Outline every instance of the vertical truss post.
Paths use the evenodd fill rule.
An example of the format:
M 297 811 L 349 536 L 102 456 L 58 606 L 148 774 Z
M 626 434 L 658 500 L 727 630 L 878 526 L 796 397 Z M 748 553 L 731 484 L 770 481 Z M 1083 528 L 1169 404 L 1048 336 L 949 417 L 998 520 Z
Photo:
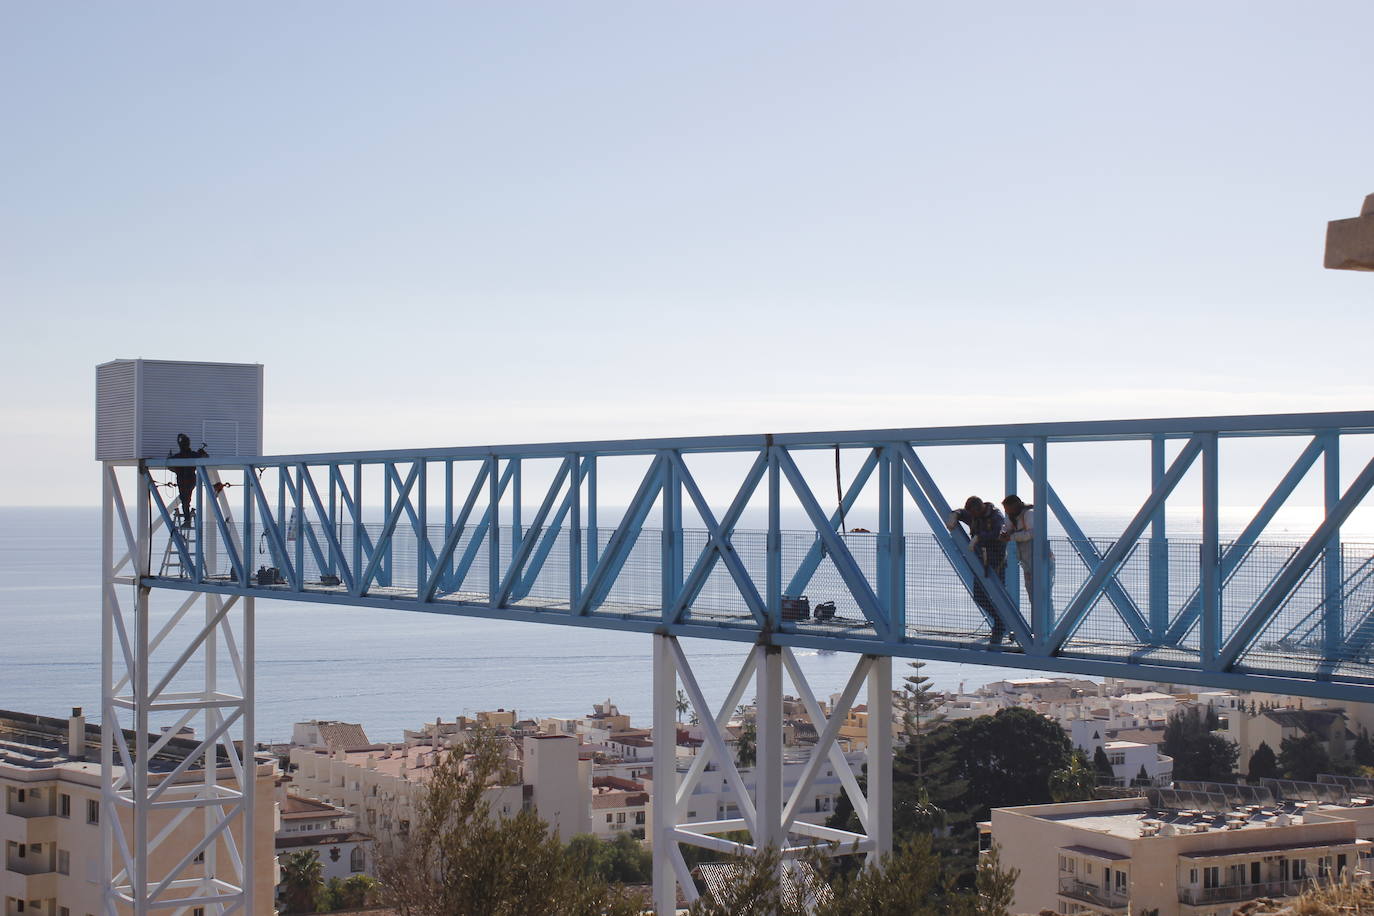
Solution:
M 385 528 L 380 536 L 385 543 L 378 545 L 383 549 L 378 573 L 375 580 L 377 584 L 388 587 L 393 584 L 394 536 L 394 529 Z M 394 467 L 393 462 L 383 462 L 382 469 L 384 486 L 383 517 L 387 522 L 391 522 L 395 499 L 391 472 Z M 408 494 L 403 493 L 401 498 L 406 499 Z
M 115 735 L 118 719 L 114 704 L 114 657 L 115 649 L 114 618 L 118 611 L 114 564 L 114 502 L 117 497 L 113 483 L 114 467 L 106 463 L 102 468 L 101 546 L 102 644 L 101 756 L 102 788 L 101 792 L 100 847 L 102 874 L 105 885 L 103 893 L 103 916 L 117 916 L 112 888 L 114 873 L 114 828 L 117 812 L 113 784 L 115 749 Z
M 417 492 L 415 511 L 415 527 L 417 543 L 416 552 L 417 571 L 416 582 L 417 594 L 429 577 L 427 569 L 429 536 L 428 531 L 428 515 L 427 511 L 428 501 L 428 463 L 421 458 L 416 488 Z
M 781 646 L 759 645 L 754 650 L 757 655 L 756 670 L 756 762 L 755 771 L 757 826 L 753 843 L 759 849 L 770 847 L 781 854 L 786 845 L 786 835 L 783 829 L 783 816 L 782 675 L 783 667 Z
M 889 556 L 886 586 L 888 593 L 886 604 L 889 614 L 890 640 L 900 642 L 906 635 L 906 546 L 904 512 L 905 498 L 902 476 L 902 460 L 899 452 L 894 448 L 888 447 L 885 451 L 887 474 L 887 486 L 882 495 L 887 507 L 886 513 L 888 525 L 887 538 L 880 546 Z
M 568 537 L 569 609 L 575 607 L 581 594 L 583 578 L 582 573 L 583 568 L 582 543 L 583 532 L 582 525 L 582 479 L 587 470 L 580 455 L 575 452 L 567 457 L 572 471 L 569 481 L 569 522 Z
M 587 475 L 587 507 L 586 566 L 588 577 L 593 571 L 598 561 L 599 549 L 599 536 L 597 516 L 598 495 L 597 490 L 597 459 L 595 455 L 591 455 L 586 458 L 588 464 Z
M 670 642 L 675 638 L 667 635 L 653 635 L 653 730 L 654 762 L 650 817 L 652 821 L 652 879 L 655 916 L 673 916 L 676 912 L 677 879 L 673 865 L 671 851 L 677 847 L 674 835 L 677 824 L 676 723 L 675 712 L 677 674 Z
M 876 558 L 876 589 L 879 607 L 888 614 L 887 621 L 891 621 L 892 580 L 891 575 L 892 554 L 889 548 L 891 537 L 893 533 L 891 487 L 894 469 L 889 458 L 889 448 L 882 448 L 880 453 L 878 491 L 879 498 L 877 537 L 875 541 Z
M 766 583 L 765 596 L 767 615 L 766 629 L 777 629 L 781 619 L 782 576 L 781 571 L 780 472 L 779 456 L 770 436 L 767 448 L 768 459 L 767 482 L 768 489 L 767 493 L 768 529 L 766 539 Z
M 1013 544 L 1008 547 L 1004 583 L 1014 609 L 1020 610 L 1021 590 L 1019 586 L 1019 555 Z M 1004 494 L 1018 494 L 1018 463 L 1016 455 L 1019 443 L 1009 439 L 1004 446 Z M 1036 506 L 1041 504 L 1036 500 Z
M 1328 660 L 1338 657 L 1344 642 L 1343 583 L 1342 554 L 1340 528 L 1336 527 L 1324 549 L 1322 570 L 1324 602 L 1323 654 Z M 1331 514 L 1341 499 L 1339 435 L 1333 431 L 1324 434 L 1324 474 L 1323 481 L 1324 513 Z
M 894 758 L 893 731 L 892 656 L 870 656 L 867 691 L 868 699 L 867 742 L 867 770 L 869 814 L 868 835 L 873 844 L 868 861 L 875 864 L 882 855 L 891 853 L 893 838 L 893 762 Z
M 136 511 L 137 555 L 133 563 L 135 604 L 134 671 L 130 672 L 133 704 L 134 752 L 132 783 L 134 836 L 132 890 L 135 916 L 144 916 L 147 910 L 149 823 L 147 800 L 149 787 L 148 747 L 149 711 L 149 603 L 151 590 L 144 582 L 151 572 L 150 508 L 147 490 L 141 479 L 135 489 Z M 140 478 L 147 476 L 148 472 L 140 461 L 138 472 Z M 110 811 L 111 816 L 118 817 L 117 811 Z
M 242 827 L 241 882 L 245 913 L 251 912 L 256 902 L 256 784 L 257 780 L 255 714 L 256 701 L 255 680 L 256 610 L 254 597 L 246 597 L 243 602 L 243 643 L 241 660 L 242 668 L 240 675 L 243 706 L 242 760 L 240 786 L 244 808 Z M 230 832 L 226 837 L 231 844 L 234 838 Z M 232 741 L 228 741 L 229 749 L 233 752 Z
M 1033 584 L 1034 593 L 1031 597 L 1032 611 L 1032 630 L 1034 641 L 1043 645 L 1048 639 L 1053 627 L 1053 610 L 1051 606 L 1050 557 L 1048 534 L 1049 504 L 1048 465 L 1048 441 L 1042 436 L 1034 439 L 1033 502 L 1037 509 L 1033 516 L 1033 541 L 1032 564 L 1034 569 Z
M 342 543 L 342 532 L 337 508 L 338 496 L 336 476 L 338 469 L 338 464 L 331 464 L 326 467 L 326 472 L 328 479 L 328 503 L 326 509 L 326 523 L 329 527 L 332 537 L 337 543 Z M 325 572 L 331 575 L 339 575 L 338 565 L 344 562 L 341 556 L 337 557 L 332 550 L 327 557 L 327 566 Z
M 501 575 L 500 552 L 500 503 L 502 488 L 498 473 L 500 466 L 499 456 L 492 456 L 492 470 L 488 481 L 489 505 L 486 520 L 487 526 L 488 574 L 489 585 L 488 592 L 490 602 L 494 607 L 500 591 Z
M 681 505 L 682 481 L 669 452 L 665 451 L 663 455 L 663 484 L 662 488 L 660 546 L 661 580 L 661 609 L 666 619 L 683 584 L 682 520 Z
M 1169 582 L 1166 507 L 1162 502 L 1154 512 L 1151 521 L 1148 561 L 1148 614 L 1151 633 L 1155 642 L 1163 638 L 1169 627 Z M 1166 438 L 1160 434 L 1151 437 L 1151 491 L 1159 487 L 1166 473 Z
M 513 475 L 511 483 L 512 498 L 511 515 L 511 547 L 512 553 L 519 550 L 524 537 L 522 503 L 522 494 L 523 468 L 521 459 L 517 457 L 509 460 L 513 469 Z
M 1201 663 L 1205 671 L 1213 667 L 1221 646 L 1221 589 L 1219 543 L 1219 487 L 1218 438 L 1216 432 L 1202 434 L 1202 500 L 1202 538 L 1200 563 L 1201 619 L 1200 642 Z
M 353 515 L 352 536 L 353 572 L 356 582 L 364 569 L 363 548 L 365 537 L 365 530 L 362 513 L 363 482 L 362 465 L 361 461 L 355 461 L 353 468 L 353 488 L 352 499 Z M 361 584 L 354 587 L 361 588 Z

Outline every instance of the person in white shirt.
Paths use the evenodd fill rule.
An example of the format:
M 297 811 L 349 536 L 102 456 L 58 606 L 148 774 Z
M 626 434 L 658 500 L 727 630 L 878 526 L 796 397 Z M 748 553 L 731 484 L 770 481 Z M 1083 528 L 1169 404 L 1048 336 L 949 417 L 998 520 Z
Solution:
M 1034 579 L 1034 506 L 1023 502 L 1018 496 L 1012 494 L 1005 497 L 1002 502 L 1006 519 L 1001 532 L 1002 539 L 1016 543 L 1019 565 L 1025 576 L 1026 590 L 1034 602 L 1035 598 Z M 1047 542 L 1045 549 L 1047 560 L 1048 592 L 1052 593 L 1055 570 L 1055 558 Z

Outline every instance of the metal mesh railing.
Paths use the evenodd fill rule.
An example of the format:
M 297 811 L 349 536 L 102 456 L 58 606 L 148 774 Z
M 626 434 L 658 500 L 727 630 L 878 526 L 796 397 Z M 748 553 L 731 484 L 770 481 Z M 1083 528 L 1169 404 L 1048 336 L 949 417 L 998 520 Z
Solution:
M 1158 547 L 1141 538 L 1093 594 L 1063 653 L 1113 657 L 1149 651 L 1162 660 L 1195 661 L 1199 645 L 1197 615 L 1203 544 L 1197 540 L 1168 539 Z M 1266 670 L 1308 674 L 1340 668 L 1374 676 L 1374 545 L 1347 542 L 1338 547 L 1339 582 L 1327 588 L 1327 567 L 1322 555 L 1305 571 L 1238 663 Z M 963 576 L 934 535 L 905 535 L 905 637 L 957 644 L 988 638 L 993 628 Z M 781 578 L 786 587 L 812 559 L 814 570 L 791 590 L 808 595 L 812 605 L 834 602 L 833 618 L 795 622 L 800 630 L 874 633 L 836 562 L 821 549 L 815 532 L 785 531 L 780 534 Z M 1299 542 L 1261 542 L 1229 558 L 1221 592 L 1221 638 L 1228 639 L 1294 559 Z M 661 531 L 644 527 L 592 612 L 646 617 L 660 614 L 663 592 Z M 271 569 L 282 571 L 300 562 L 307 591 L 343 590 L 339 567 L 322 528 L 306 525 L 300 542 L 288 537 L 284 556 L 266 536 L 258 536 L 246 560 L 254 584 L 271 585 Z M 538 534 L 527 570 L 512 588 L 509 604 L 532 609 L 569 610 L 571 533 L 564 527 L 551 537 Z M 444 538 L 443 526 L 430 526 L 423 545 L 412 526 L 401 524 L 378 561 L 369 594 L 414 597 L 422 584 L 418 550 L 426 548 L 425 576 L 432 575 Z M 435 601 L 489 602 L 492 583 L 487 534 L 473 525 L 458 540 L 436 581 Z M 1060 536 L 1049 540 L 1055 562 L 1050 605 L 1056 623 L 1075 602 L 1115 542 L 1109 539 L 1072 540 Z M 723 562 L 716 561 L 684 612 L 684 620 L 751 626 L 753 619 L 740 587 Z M 867 586 L 881 598 L 879 568 L 889 551 L 886 537 L 866 532 L 840 535 Z M 760 595 L 764 594 L 768 559 L 767 532 L 742 529 L 729 538 L 735 556 Z M 580 585 L 586 590 L 613 541 L 614 529 L 582 530 Z M 334 534 L 350 569 L 361 554 L 363 568 L 383 529 L 379 523 L 365 526 L 367 550 L 354 550 L 355 527 L 344 523 Z M 231 569 L 229 549 L 215 532 L 203 533 L 207 575 L 227 579 Z M 1016 545 L 1007 546 L 1009 597 L 1029 620 L 1031 603 L 1024 572 L 1018 573 Z M 682 531 L 683 576 L 687 578 L 710 540 L 706 530 Z M 507 573 L 515 550 L 530 533 L 505 526 L 499 530 L 498 580 Z M 1147 624 L 1165 620 L 1170 633 L 1152 632 L 1143 640 L 1126 621 L 1133 616 Z M 1218 556 L 1227 558 L 1232 546 L 1221 543 Z M 154 547 L 160 554 L 167 541 L 165 531 Z M 1151 600 L 1164 607 L 1152 615 Z M 1152 570 L 1151 554 L 1162 557 Z

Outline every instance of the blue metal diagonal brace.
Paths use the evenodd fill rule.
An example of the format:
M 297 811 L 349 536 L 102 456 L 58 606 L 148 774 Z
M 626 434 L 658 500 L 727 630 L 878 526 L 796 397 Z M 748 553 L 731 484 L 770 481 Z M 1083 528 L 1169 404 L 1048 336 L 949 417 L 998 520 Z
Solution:
M 492 473 L 492 469 L 495 459 L 490 458 L 483 461 L 466 498 L 457 516 L 453 519 L 447 535 L 428 578 L 417 593 L 420 601 L 427 602 L 432 601 L 440 583 L 446 576 L 445 570 L 463 534 L 470 516 L 480 495 L 488 474 Z M 475 539 L 480 541 L 480 535 Z
M 550 485 L 534 519 L 518 540 L 516 549 L 498 590 L 493 606 L 500 607 L 506 606 L 514 589 L 519 582 L 524 568 L 535 548 L 549 514 L 571 470 L 571 458 L 564 458 Z
M 587 616 L 603 603 L 640 535 L 645 520 L 663 484 L 664 457 L 661 453 L 654 457 L 619 525 L 615 529 L 606 550 L 592 574 L 586 588 L 572 612 L 578 616 Z
M 345 588 L 352 593 L 353 579 L 353 571 L 343 549 L 313 480 L 306 465 L 301 464 L 303 488 L 310 499 L 325 535 L 330 554 L 335 559 Z M 323 571 L 328 564 L 320 560 L 320 567 Z
M 309 476 L 306 466 L 302 463 L 297 465 L 300 482 L 299 488 L 290 478 L 290 474 L 282 473 L 284 478 L 289 497 L 299 508 L 297 517 L 298 537 L 302 537 L 309 544 L 318 569 L 324 570 L 327 564 L 324 553 L 321 549 L 314 531 L 314 526 L 305 523 L 305 506 L 302 492 L 305 488 L 305 482 Z M 303 566 L 301 554 L 301 544 L 298 540 L 296 561 L 298 566 Z M 324 516 L 320 516 L 323 523 Z M 328 527 L 326 522 L 323 527 Z
M 1260 634 L 1288 595 L 1326 547 L 1333 536 L 1374 486 L 1374 459 L 1371 459 L 1339 500 L 1331 509 L 1316 530 L 1238 625 L 1217 654 L 1217 664 L 1220 669 L 1230 668 Z
M 672 452 L 671 457 L 680 479 L 707 529 L 709 541 L 665 616 L 669 623 L 676 623 L 695 600 L 704 586 L 717 559 L 724 564 L 755 621 L 761 625 L 766 625 L 766 611 L 763 598 L 730 541 L 735 524 L 767 468 L 766 455 L 761 452 L 747 474 L 722 523 L 717 522 L 711 509 L 679 453 Z
M 1307 474 L 1324 449 L 1320 438 L 1314 438 L 1303 451 L 1240 534 L 1224 552 L 1220 562 L 1220 572 L 1224 583 L 1238 570 L 1251 549 L 1269 524 Z M 1200 610 L 1200 592 L 1195 588 L 1181 610 L 1167 630 L 1163 640 L 1164 645 L 1179 645 L 1198 621 Z
M 461 558 L 452 575 L 452 581 L 447 585 L 450 591 L 457 591 L 463 586 L 480 550 L 490 544 L 489 532 L 492 526 L 493 510 L 497 508 L 500 500 L 505 494 L 513 479 L 516 465 L 508 462 L 498 478 L 492 482 L 499 459 L 493 456 L 488 459 L 491 463 L 492 470 L 486 476 L 489 491 L 494 491 L 494 500 L 489 495 L 488 503 Z
M 372 539 L 368 533 L 361 517 L 361 507 L 344 481 L 339 465 L 330 465 L 331 476 L 343 502 L 345 511 L 349 514 L 355 529 L 357 542 L 354 546 L 364 561 L 370 560 L 375 551 Z M 357 589 L 349 588 L 352 593 L 357 594 Z M 356 578 L 357 569 L 354 573 Z
M 834 529 L 786 448 L 775 445 L 774 450 L 778 458 L 779 466 L 825 545 L 833 563 L 848 587 L 851 595 L 880 638 L 890 641 L 894 639 L 890 615 L 886 613 L 873 589 L 842 539 Z
M 1102 561 L 1102 556 L 1094 545 L 1087 537 L 1052 486 L 1047 486 L 1049 507 L 1061 524 L 1075 549 L 1091 573 Z M 1151 631 L 1138 606 L 1115 577 L 1106 581 L 1105 594 L 1136 639 L 1143 645 L 1150 645 L 1152 638 Z M 1022 444 L 1015 442 L 1012 446 L 1015 458 L 1028 473 L 1034 473 L 1034 463 L 1032 457 Z
M 1104 583 L 1112 576 L 1134 548 L 1143 531 L 1152 520 L 1154 512 L 1167 498 L 1183 477 L 1202 450 L 1203 445 L 1201 437 L 1196 436 L 1189 439 L 1164 476 L 1126 527 L 1122 535 L 1103 558 L 1061 616 L 1048 640 L 1048 649 L 1056 654 L 1074 633 L 1101 594 Z
M 801 595 L 805 592 L 825 556 L 822 541 L 818 538 L 810 548 L 785 588 L 784 595 Z M 878 467 L 880 450 L 875 448 L 870 451 L 841 499 L 844 514 L 848 514 L 856 503 L 873 472 Z M 835 530 L 841 526 L 842 513 L 838 508 L 831 516 L 830 527 Z
M 578 486 L 574 485 L 570 485 L 548 525 L 538 540 L 538 545 L 531 557 L 518 585 L 512 592 L 512 597 L 517 600 L 527 597 L 557 543 L 567 517 L 574 510 L 574 502 L 578 495 Z M 585 479 L 590 467 L 590 459 L 584 459 L 578 463 L 578 470 L 575 480 L 578 485 Z M 577 521 L 570 526 L 569 563 L 573 564 L 579 552 L 573 542 L 572 533 L 577 530 Z M 575 456 L 570 456 L 570 460 L 576 460 Z
M 273 515 L 266 497 L 262 489 L 260 478 L 250 473 L 247 485 L 253 496 L 257 506 L 263 531 L 271 543 L 274 555 L 285 568 L 286 580 L 295 590 L 301 590 L 302 584 L 298 579 L 290 557 L 287 551 L 277 519 Z
M 945 526 L 951 509 L 929 472 L 908 443 L 899 443 L 897 447 L 904 461 L 903 478 L 905 486 L 925 518 L 933 535 L 966 589 L 973 594 L 975 581 L 979 582 L 992 601 L 1003 625 L 1026 653 L 1034 652 L 1037 643 L 1024 617 L 1012 602 L 1001 579 L 984 573 L 982 564 L 972 552 L 967 536 L 961 532 L 957 536 Z
M 208 468 L 200 467 L 196 470 L 205 494 L 210 494 L 204 501 L 210 504 L 215 520 L 216 528 L 219 532 L 236 579 L 242 581 L 244 577 L 244 568 L 232 535 L 209 476 Z
M 187 548 L 184 537 L 175 524 L 158 490 L 158 484 L 151 475 L 145 474 L 148 490 L 151 495 L 178 554 L 184 570 L 191 571 L 197 569 Z
M 436 564 L 436 555 L 429 541 L 428 534 L 423 525 L 422 521 L 408 497 L 400 497 L 399 501 L 416 533 L 418 545 L 417 552 L 421 552 L 430 564 Z M 388 463 L 386 467 L 388 475 L 398 488 L 403 484 L 401 478 L 393 463 Z M 423 467 L 423 463 L 418 463 L 417 467 Z
M 366 593 L 386 557 L 391 540 L 412 488 L 418 477 L 420 462 L 416 461 L 412 466 L 397 499 L 390 509 L 376 542 L 374 551 L 363 573 L 356 582 L 356 594 Z

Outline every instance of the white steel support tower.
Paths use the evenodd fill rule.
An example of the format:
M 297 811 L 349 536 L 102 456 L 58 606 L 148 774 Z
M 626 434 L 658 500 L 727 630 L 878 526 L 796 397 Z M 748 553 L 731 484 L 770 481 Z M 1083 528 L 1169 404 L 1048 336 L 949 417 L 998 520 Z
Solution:
M 780 853 L 785 863 L 811 850 L 829 854 L 868 853 L 870 863 L 892 848 L 893 726 L 890 656 L 861 655 L 835 706 L 827 717 L 789 647 L 760 644 L 748 654 L 719 710 L 709 705 L 677 637 L 656 634 L 653 657 L 653 743 L 655 750 L 651 803 L 654 903 L 658 916 L 675 913 L 678 890 L 691 902 L 698 895 L 679 845 L 683 843 L 729 853 L 749 853 L 768 848 Z M 865 831 L 854 833 L 800 821 L 801 807 L 823 766 L 829 765 L 840 780 Z M 819 736 L 790 792 L 785 792 L 783 750 L 783 676 L 785 671 Z M 756 737 L 755 788 L 751 792 L 727 744 L 725 729 L 752 680 L 756 691 Z M 738 802 L 739 817 L 690 820 L 689 805 L 702 776 L 711 765 L 723 773 Z M 860 786 L 836 739 L 860 692 L 867 687 L 867 792 Z M 678 683 L 701 722 L 706 742 L 680 776 L 675 755 L 676 740 Z M 746 830 L 752 839 L 746 844 L 719 835 Z
M 210 916 L 253 913 L 257 768 L 254 755 L 254 599 L 195 591 L 179 594 L 175 607 L 153 608 L 146 578 L 151 575 L 154 536 L 165 527 L 166 511 L 154 518 L 146 484 L 149 471 L 141 462 L 106 461 L 102 467 L 102 804 L 100 817 L 106 915 L 168 913 L 179 916 L 198 910 Z M 201 555 L 208 575 L 215 573 L 215 527 L 193 517 L 194 534 L 206 545 Z M 234 535 L 231 510 L 222 492 L 213 496 Z M 219 489 L 217 475 L 207 474 L 206 496 Z M 183 740 L 188 728 L 194 730 L 193 749 Z

